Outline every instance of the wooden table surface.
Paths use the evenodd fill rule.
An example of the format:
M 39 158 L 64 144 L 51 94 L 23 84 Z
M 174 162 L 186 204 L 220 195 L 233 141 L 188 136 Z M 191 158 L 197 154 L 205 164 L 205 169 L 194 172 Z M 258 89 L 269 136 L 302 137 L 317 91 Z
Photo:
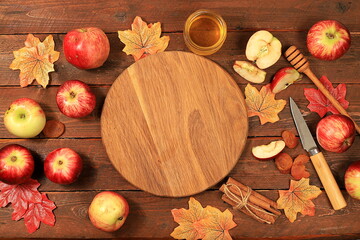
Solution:
M 145 238 L 168 239 L 176 225 L 170 211 L 174 208 L 187 207 L 188 198 L 167 198 L 157 197 L 137 189 L 120 176 L 110 162 L 101 141 L 100 126 L 100 116 L 103 103 L 110 86 L 120 73 L 134 62 L 133 58 L 122 52 L 124 45 L 118 40 L 117 31 L 129 29 L 135 16 L 140 16 L 149 23 L 162 22 L 163 35 L 169 35 L 171 39 L 167 50 L 188 51 L 183 39 L 182 31 L 187 16 L 197 9 L 204 8 L 212 9 L 222 15 L 228 26 L 228 36 L 221 50 L 208 57 L 228 71 L 243 92 L 247 82 L 233 71 L 232 66 L 235 60 L 245 60 L 245 49 L 247 41 L 254 32 L 261 29 L 269 30 L 283 43 L 284 49 L 293 44 L 299 47 L 308 58 L 316 76 L 326 75 L 334 84 L 347 83 L 347 99 L 350 103 L 348 110 L 356 122 L 360 124 L 360 19 L 360 1 L 317 1 L 307 0 L 295 1 L 275 0 L 261 1 L 257 0 L 205 1 L 180 1 L 156 0 L 151 1 L 87 0 L 43 0 L 35 1 L 11 0 L 0 2 L 0 147 L 10 143 L 17 143 L 29 148 L 33 152 L 39 166 L 50 151 L 62 147 L 71 147 L 81 155 L 84 161 L 84 170 L 77 182 L 67 187 L 55 184 L 46 179 L 42 171 L 38 169 L 33 176 L 41 182 L 40 191 L 44 192 L 57 204 L 55 227 L 42 224 L 39 230 L 32 234 L 27 233 L 23 220 L 16 222 L 11 220 L 11 208 L 0 208 L 0 237 L 5 238 Z M 360 140 L 357 134 L 354 145 L 346 152 L 341 154 L 323 152 L 343 192 L 348 205 L 344 210 L 333 211 L 325 194 L 321 194 L 315 201 L 316 213 L 314 217 L 298 215 L 296 222 L 290 223 L 283 214 L 274 225 L 261 224 L 239 212 L 232 210 L 237 227 L 229 231 L 235 239 L 267 238 L 296 239 L 351 239 L 360 238 L 360 201 L 350 198 L 344 189 L 344 172 L 349 164 L 360 159 Z M 288 104 L 280 114 L 280 121 L 261 125 L 257 117 L 249 118 L 249 137 L 244 151 L 230 176 L 248 185 L 274 200 L 278 198 L 278 189 L 289 189 L 290 175 L 280 174 L 272 161 L 260 161 L 251 156 L 251 147 L 280 138 L 281 131 L 286 129 L 296 132 Z M 8 69 L 13 57 L 12 51 L 22 48 L 28 32 L 43 40 L 49 33 L 54 36 L 57 51 L 61 51 L 60 58 L 55 64 L 56 71 L 50 74 L 50 85 L 45 89 L 35 85 L 24 88 L 19 88 L 19 72 Z M 45 111 L 48 119 L 58 119 L 66 125 L 66 132 L 58 139 L 48 139 L 41 135 L 33 139 L 19 139 L 8 133 L 3 124 L 3 116 L 10 103 L 19 97 L 30 97 L 39 102 Z M 111 49 L 110 56 L 103 67 L 92 70 L 79 70 L 68 63 L 63 55 L 62 42 L 65 34 L 72 29 L 88 26 L 99 27 L 105 31 L 110 41 Z M 346 25 L 351 32 L 352 44 L 348 52 L 340 59 L 330 62 L 322 61 L 310 56 L 306 48 L 306 32 L 316 21 L 334 18 Z M 103 232 L 92 226 L 87 215 L 87 209 L 93 197 L 102 190 L 116 190 L 128 200 L 131 212 L 125 224 L 119 231 L 112 233 Z M 71 119 L 60 113 L 55 103 L 55 94 L 60 84 L 71 79 L 79 79 L 89 84 L 97 97 L 97 107 L 91 115 L 82 119 Z M 291 96 L 298 104 L 313 134 L 320 117 L 306 107 L 308 103 L 303 93 L 303 88 L 316 88 L 305 76 L 302 81 L 290 86 L 287 90 L 277 94 L 277 98 L 287 100 Z M 204 205 L 211 205 L 223 210 L 231 207 L 221 200 L 220 184 L 194 197 Z M 266 85 L 278 69 L 289 65 L 282 56 L 278 62 L 267 70 Z M 309 162 L 307 166 L 311 174 L 310 183 L 322 187 L 313 167 Z M 289 153 L 294 156 L 305 151 L 299 146 Z

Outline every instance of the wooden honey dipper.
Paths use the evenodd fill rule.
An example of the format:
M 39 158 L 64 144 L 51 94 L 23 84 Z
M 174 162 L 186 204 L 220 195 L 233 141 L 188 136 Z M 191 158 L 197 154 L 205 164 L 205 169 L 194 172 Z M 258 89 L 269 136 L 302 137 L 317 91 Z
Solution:
M 318 88 L 341 114 L 349 117 L 354 123 L 357 132 L 360 134 L 360 128 L 347 112 L 341 105 L 330 93 L 324 86 L 311 70 L 309 64 L 308 60 L 304 56 L 297 48 L 296 46 L 291 46 L 286 50 L 285 55 L 286 58 L 290 63 L 298 72 L 306 74 Z

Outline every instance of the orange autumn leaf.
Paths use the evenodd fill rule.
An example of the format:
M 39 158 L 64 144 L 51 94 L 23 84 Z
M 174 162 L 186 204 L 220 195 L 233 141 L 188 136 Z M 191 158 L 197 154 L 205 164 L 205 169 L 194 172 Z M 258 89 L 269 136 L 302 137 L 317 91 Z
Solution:
M 141 17 L 136 16 L 131 26 L 132 30 L 118 31 L 118 36 L 121 41 L 125 44 L 123 51 L 128 55 L 132 55 L 136 61 L 149 55 L 154 54 L 158 52 L 163 52 L 167 48 L 170 38 L 169 36 L 160 37 L 161 33 L 161 24 L 158 22 L 154 24 L 148 24 L 141 19 Z
M 216 208 L 208 206 L 204 209 L 209 213 L 209 217 L 199 221 L 194 224 L 199 233 L 203 236 L 202 240 L 211 240 L 215 239 L 222 240 L 230 240 L 232 239 L 228 230 L 233 229 L 237 224 L 232 220 L 233 216 L 231 212 L 227 209 L 223 212 Z
M 48 84 L 49 80 L 49 76 L 48 73 L 55 71 L 53 63 L 59 59 L 60 52 L 54 50 L 55 44 L 52 35 L 47 36 L 45 40 L 42 42 L 31 34 L 28 34 L 27 38 L 25 42 L 25 47 L 13 52 L 15 58 L 9 67 L 14 70 L 20 69 L 20 83 L 21 87 L 25 87 L 32 83 L 34 79 L 45 88 Z
M 294 222 L 296 219 L 298 211 L 299 212 L 304 215 L 313 216 L 315 215 L 315 205 L 311 200 L 319 196 L 321 193 L 321 189 L 315 186 L 309 185 L 309 178 L 303 178 L 299 181 L 291 180 L 290 189 L 288 190 L 279 190 L 280 197 L 277 201 L 278 207 L 280 209 L 284 209 L 285 214 L 287 218 L 288 218 L 290 222 Z
M 171 211 L 175 222 L 179 224 L 170 235 L 174 238 L 179 239 L 193 240 L 198 239 L 232 239 L 228 231 L 232 228 L 236 226 L 236 223 L 232 220 L 233 216 L 229 209 L 222 212 L 216 208 L 209 206 L 203 208 L 199 202 L 195 198 L 191 197 L 189 201 L 189 209 L 174 209 Z
M 261 88 L 260 92 L 254 87 L 250 84 L 248 84 L 245 89 L 245 95 L 246 99 L 245 99 L 248 109 L 248 117 L 257 116 L 261 119 L 260 120 L 261 125 L 265 124 L 265 123 L 269 122 L 273 123 L 279 120 L 278 113 L 282 111 L 286 105 L 286 101 L 281 99 L 279 100 L 275 100 L 275 94 L 271 90 L 269 84 Z
M 175 222 L 176 222 L 180 225 L 174 229 L 174 230 L 171 234 L 172 237 L 176 239 L 197 239 L 201 238 L 201 236 L 194 226 L 194 222 L 195 223 L 203 219 L 208 217 L 208 213 L 195 198 L 191 197 L 188 203 L 189 205 L 189 209 L 183 209 L 185 208 L 171 210 Z

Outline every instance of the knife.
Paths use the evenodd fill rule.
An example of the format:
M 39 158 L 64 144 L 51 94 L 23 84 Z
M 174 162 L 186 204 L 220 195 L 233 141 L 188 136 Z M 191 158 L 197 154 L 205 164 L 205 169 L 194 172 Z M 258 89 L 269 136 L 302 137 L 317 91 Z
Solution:
M 303 148 L 309 153 L 312 162 L 314 166 L 327 195 L 333 207 L 336 211 L 347 206 L 346 202 L 330 169 L 325 159 L 323 154 L 319 150 L 304 119 L 298 107 L 290 96 L 290 107 L 293 118 L 298 132 L 300 137 Z

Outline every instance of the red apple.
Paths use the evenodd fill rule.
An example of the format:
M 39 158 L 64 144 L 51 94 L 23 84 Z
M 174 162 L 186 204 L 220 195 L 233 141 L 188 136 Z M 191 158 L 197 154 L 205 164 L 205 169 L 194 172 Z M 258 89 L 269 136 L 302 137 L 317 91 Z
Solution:
M 48 154 L 45 160 L 44 165 L 44 172 L 47 178 L 53 182 L 60 184 L 70 184 L 76 181 L 80 174 L 82 170 L 83 165 L 81 157 L 73 150 L 69 148 L 60 148 L 55 150 Z
M 254 157 L 260 160 L 269 160 L 275 158 L 278 154 L 282 152 L 282 151 L 285 147 L 285 142 L 281 140 L 276 140 L 278 141 L 273 141 L 266 145 L 262 145 L 258 146 L 252 148 L 252 153 Z
M 354 198 L 360 200 L 360 161 L 355 161 L 357 162 L 353 162 L 347 169 L 345 173 L 345 187 L 349 195 Z
M 350 34 L 348 30 L 344 25 L 337 21 L 333 20 L 324 20 L 316 23 L 311 27 L 307 35 L 307 46 L 310 53 L 315 57 L 322 60 L 335 60 L 339 58 L 346 53 L 349 48 L 351 43 L 351 39 Z
M 68 80 L 59 87 L 56 97 L 56 100 L 59 110 L 65 115 L 72 118 L 79 118 L 84 117 L 90 114 L 94 110 L 96 103 L 96 99 L 95 95 L 87 84 L 81 81 L 77 80 Z
M 295 69 L 292 67 L 285 67 L 277 71 L 272 80 L 270 87 L 271 91 L 276 94 L 285 89 L 293 83 L 302 79 L 302 75 Z
M 34 170 L 34 162 L 33 157 L 30 151 L 26 148 L 22 146 L 15 144 L 10 144 L 0 149 L 0 180 L 8 184 L 20 184 L 24 182 L 30 178 Z
M 117 193 L 110 191 L 105 191 L 96 195 L 92 201 L 89 207 L 88 213 L 91 221 L 94 226 L 104 231 L 111 232 L 118 230 L 124 224 L 127 217 L 129 213 L 129 206 L 127 202 L 124 197 Z
M 346 151 L 353 143 L 355 138 L 355 134 L 356 130 L 353 121 L 349 117 L 342 115 L 338 114 L 334 114 L 326 117 L 320 120 L 317 125 L 316 130 L 316 136 L 319 143 L 321 147 L 328 151 L 340 153 Z
M 90 69 L 97 68 L 103 65 L 107 59 L 109 55 L 110 50 L 110 46 L 109 41 L 106 35 L 101 29 L 94 27 L 89 27 L 87 28 L 75 29 L 67 33 L 63 41 L 63 48 L 65 56 L 68 62 L 80 69 Z
M 5 113 L 4 118 L 4 124 L 7 130 L 14 135 L 21 138 L 31 138 L 36 136 L 42 131 L 45 126 L 46 122 L 46 117 L 44 111 L 38 103 L 32 99 L 26 98 L 20 98 L 12 102 L 10 106 Z

